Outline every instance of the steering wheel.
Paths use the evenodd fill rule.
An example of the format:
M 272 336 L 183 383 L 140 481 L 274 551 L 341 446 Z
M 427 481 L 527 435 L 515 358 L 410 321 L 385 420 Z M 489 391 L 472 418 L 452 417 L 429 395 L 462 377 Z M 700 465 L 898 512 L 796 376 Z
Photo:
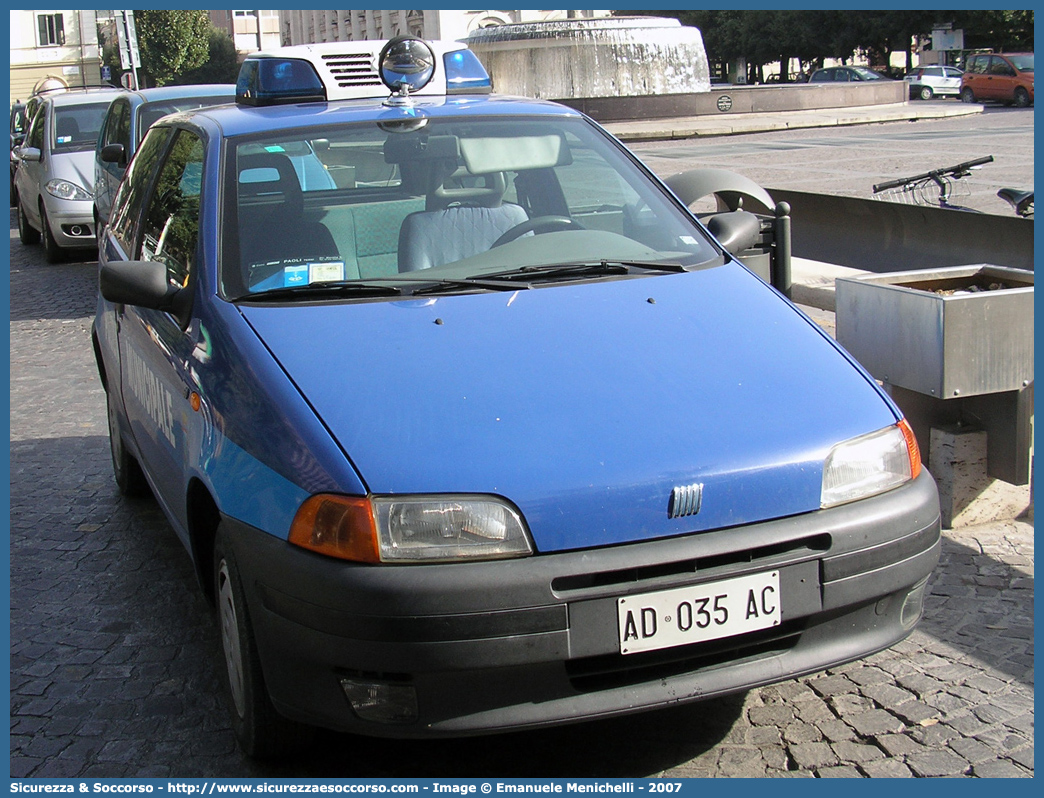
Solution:
M 540 233 L 573 228 L 578 229 L 583 229 L 582 225 L 569 217 L 558 215 L 548 215 L 535 217 L 519 224 L 508 230 L 493 243 L 491 249 L 510 242 L 529 232 Z

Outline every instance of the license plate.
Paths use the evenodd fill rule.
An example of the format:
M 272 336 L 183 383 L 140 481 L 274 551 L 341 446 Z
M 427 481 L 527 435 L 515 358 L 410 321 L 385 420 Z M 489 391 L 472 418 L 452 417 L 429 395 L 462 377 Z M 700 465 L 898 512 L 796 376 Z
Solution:
M 618 599 L 618 620 L 620 651 L 625 654 L 649 651 L 722 638 L 768 628 L 780 624 L 779 571 L 772 571 L 703 584 Z

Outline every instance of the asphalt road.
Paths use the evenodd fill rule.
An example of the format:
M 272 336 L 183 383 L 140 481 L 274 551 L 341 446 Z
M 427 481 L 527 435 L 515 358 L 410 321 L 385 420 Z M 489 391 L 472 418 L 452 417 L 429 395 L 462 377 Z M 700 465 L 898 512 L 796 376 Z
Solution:
M 992 155 L 995 161 L 975 170 L 971 176 L 954 183 L 954 202 L 983 212 L 1008 215 L 1011 207 L 995 196 L 998 189 L 1008 187 L 1024 190 L 1033 189 L 1034 147 L 1034 108 L 1021 109 L 990 105 L 980 114 L 944 119 L 886 123 L 856 126 L 780 131 L 674 141 L 632 143 L 628 146 L 661 177 L 694 168 L 721 167 L 744 175 L 764 187 L 866 198 L 873 197 L 872 186 L 889 180 L 906 177 Z M 952 103 L 956 100 L 932 100 L 937 103 Z
M 10 228 L 11 484 L 11 777 L 617 777 L 752 776 L 756 777 L 1033 776 L 1033 526 L 1015 521 L 946 533 L 941 564 L 932 580 L 923 623 L 907 641 L 856 664 L 739 695 L 682 708 L 546 731 L 453 741 L 397 743 L 324 733 L 304 757 L 278 764 L 253 762 L 239 755 L 227 722 L 217 628 L 194 580 L 189 560 L 153 501 L 121 499 L 111 477 L 103 395 L 90 352 L 89 331 L 96 288 L 95 264 L 91 259 L 47 266 L 40 248 L 19 245 L 13 211 Z M 844 153 L 881 139 L 895 169 L 912 165 L 895 151 L 909 129 L 857 129 L 638 148 L 657 170 L 690 160 L 729 167 L 761 161 L 750 176 L 781 187 L 787 175 L 805 181 L 812 170 L 838 189 L 888 170 L 860 160 L 855 175 L 844 175 Z M 945 163 L 992 138 L 985 132 L 907 145 Z M 1033 121 L 1015 112 L 1001 118 Z

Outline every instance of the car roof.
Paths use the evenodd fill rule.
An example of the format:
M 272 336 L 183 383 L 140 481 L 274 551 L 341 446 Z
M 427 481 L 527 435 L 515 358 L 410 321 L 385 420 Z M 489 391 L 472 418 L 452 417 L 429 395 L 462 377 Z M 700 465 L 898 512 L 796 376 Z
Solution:
M 208 122 L 219 129 L 224 137 L 277 132 L 328 124 L 345 124 L 376 121 L 391 122 L 414 118 L 419 114 L 432 118 L 445 118 L 463 115 L 474 116 L 564 116 L 582 118 L 581 112 L 553 102 L 497 95 L 465 95 L 453 97 L 414 97 L 414 103 L 407 109 L 391 107 L 376 99 L 317 102 L 260 107 L 237 105 L 214 106 L 179 114 L 174 118 L 191 120 L 205 126 Z
M 78 105 L 93 104 L 99 101 L 109 101 L 122 94 L 126 93 L 123 89 L 98 87 L 98 88 L 78 89 L 74 88 L 55 93 L 51 95 L 42 97 L 43 101 L 57 107 L 71 105 Z
M 234 99 L 236 87 L 232 82 L 227 84 L 195 84 L 159 87 L 136 90 L 128 93 L 132 99 L 142 102 L 159 102 L 177 99 L 200 97 L 229 97 Z

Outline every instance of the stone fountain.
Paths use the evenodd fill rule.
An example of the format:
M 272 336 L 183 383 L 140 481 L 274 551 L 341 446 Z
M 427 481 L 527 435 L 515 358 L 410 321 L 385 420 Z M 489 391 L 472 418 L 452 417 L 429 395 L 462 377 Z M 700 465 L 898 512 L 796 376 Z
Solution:
M 490 73 L 496 93 L 572 102 L 586 98 L 631 98 L 710 92 L 709 66 L 700 30 L 681 25 L 677 19 L 652 17 L 610 17 L 519 23 L 481 29 L 469 35 L 466 41 Z

